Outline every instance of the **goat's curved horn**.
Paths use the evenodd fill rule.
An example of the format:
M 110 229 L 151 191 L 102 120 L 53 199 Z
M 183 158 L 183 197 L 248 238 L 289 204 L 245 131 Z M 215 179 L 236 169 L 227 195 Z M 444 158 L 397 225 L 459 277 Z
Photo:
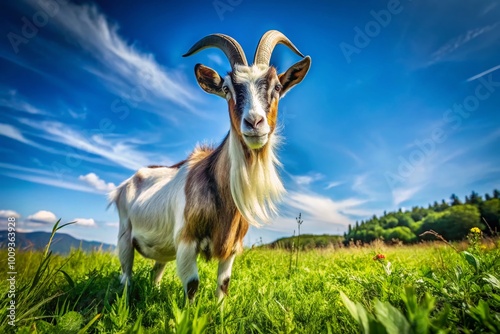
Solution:
M 185 57 L 190 56 L 204 49 L 212 47 L 218 48 L 222 50 L 230 62 L 232 68 L 234 69 L 234 65 L 239 64 L 248 66 L 246 58 L 242 48 L 238 42 L 232 38 L 226 35 L 222 34 L 212 34 L 203 38 L 191 47 L 187 53 L 182 56 Z
M 260 40 L 255 53 L 254 60 L 254 64 L 262 64 L 269 65 L 272 53 L 274 49 L 277 44 L 284 44 L 292 50 L 299 56 L 304 57 L 304 56 L 285 35 L 280 32 L 276 30 L 270 30 L 264 34 Z

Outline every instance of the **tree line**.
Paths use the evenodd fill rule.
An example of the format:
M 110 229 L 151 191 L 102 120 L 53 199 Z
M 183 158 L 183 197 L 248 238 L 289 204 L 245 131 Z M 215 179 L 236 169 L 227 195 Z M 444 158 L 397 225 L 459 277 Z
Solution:
M 490 235 L 496 234 L 500 227 L 500 190 L 494 189 L 491 195 L 487 193 L 483 197 L 473 190 L 463 201 L 453 193 L 448 201 L 430 203 L 427 208 L 416 206 L 409 210 L 404 211 L 400 209 L 396 212 L 385 213 L 380 217 L 374 216 L 368 220 L 356 222 L 354 226 L 349 225 L 348 230 L 344 235 L 344 242 L 349 243 L 350 241 L 368 243 L 378 239 L 382 239 L 387 242 L 398 241 L 405 243 L 413 243 L 429 237 L 419 235 L 428 230 L 434 230 L 448 240 L 460 240 L 465 238 L 472 227 L 478 227 L 485 233 Z

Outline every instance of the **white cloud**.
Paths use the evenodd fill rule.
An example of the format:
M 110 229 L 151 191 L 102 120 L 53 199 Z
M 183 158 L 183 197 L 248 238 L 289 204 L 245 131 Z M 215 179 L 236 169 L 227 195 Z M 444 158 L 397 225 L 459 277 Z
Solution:
M 34 214 L 27 217 L 26 221 L 29 223 L 46 224 L 52 224 L 56 222 L 57 218 L 54 213 L 44 210 L 40 210 Z
M 356 175 L 354 178 L 352 189 L 353 190 L 360 194 L 365 195 L 369 197 L 376 197 L 377 193 L 370 186 L 369 178 L 370 174 L 371 173 L 364 173 L 366 174 Z
M 332 149 L 333 149 L 346 156 L 350 158 L 359 166 L 363 165 L 364 163 L 363 159 L 360 158 L 353 150 L 348 147 L 335 144 L 331 144 Z
M 0 220 L 6 219 L 10 217 L 19 218 L 22 216 L 14 210 L 0 210 Z
M 67 178 L 70 176 L 64 177 L 72 171 L 70 169 L 52 170 L 46 170 L 26 167 L 3 163 L 0 163 L 0 174 L 10 177 L 35 183 L 47 185 L 65 189 L 93 193 L 101 193 L 94 187 L 86 186 L 72 182 Z M 18 172 L 11 172 L 6 170 L 12 170 Z M 23 173 L 16 173 L 21 172 Z
M 495 71 L 499 69 L 500 69 L 500 64 L 489 69 L 471 77 L 466 80 L 468 82 L 478 79 L 485 75 Z
M 287 206 L 289 211 L 301 212 L 305 218 L 307 216 L 312 220 L 325 225 L 325 227 L 332 224 L 346 226 L 352 223 L 351 218 L 347 216 L 347 211 L 355 212 L 354 210 L 367 201 L 365 200 L 351 198 L 339 201 L 335 201 L 328 197 L 313 193 L 291 192 L 286 196 L 285 205 Z
M 326 187 L 325 186 L 325 190 L 331 189 L 339 186 L 343 184 L 345 182 L 335 181 L 333 182 L 328 183 Z
M 101 179 L 94 173 L 89 173 L 86 175 L 81 175 L 79 176 L 79 180 L 81 180 L 85 182 L 99 191 L 106 193 L 111 191 L 116 188 L 115 184 L 110 182 L 108 183 Z
M 88 155 L 83 155 L 75 153 L 68 151 L 61 151 L 48 146 L 45 146 L 28 139 L 27 139 L 19 129 L 11 125 L 7 124 L 0 124 L 0 134 L 9 138 L 39 149 L 46 152 L 54 154 L 67 156 L 71 153 L 71 158 L 85 160 L 93 163 L 106 164 L 106 160 L 94 158 Z M 44 130 L 37 126 L 38 122 L 32 121 L 25 119 L 20 119 L 21 123 L 25 122 L 26 124 L 31 126 L 37 131 Z M 40 137 L 44 134 L 37 133 L 31 134 Z
M 303 175 L 291 176 L 291 177 L 297 185 L 302 186 L 307 186 L 314 182 L 323 178 L 324 177 L 322 174 L 318 173 L 312 173 L 308 175 Z
M 16 140 L 29 145 L 33 145 L 34 143 L 25 138 L 21 132 L 15 127 L 11 125 L 2 123 L 0 123 L 0 135 Z
M 117 222 L 108 222 L 104 224 L 107 226 L 116 228 L 119 227 L 119 223 Z
M 73 129 L 67 125 L 56 121 L 47 121 L 37 122 L 27 119 L 20 119 L 19 122 L 32 127 L 34 131 L 42 131 L 32 134 L 45 139 L 68 146 L 84 152 L 99 156 L 124 167 L 133 170 L 152 164 L 157 164 L 168 165 L 172 164 L 172 160 L 164 156 L 147 152 L 137 149 L 138 144 L 142 144 L 139 139 L 128 136 L 123 136 L 103 134 L 90 134 Z
M 421 162 L 413 165 L 408 163 L 408 175 L 395 174 L 399 181 L 391 187 L 392 202 L 396 207 L 409 200 L 414 204 L 422 204 L 422 201 L 432 201 L 437 199 L 436 194 L 447 196 L 458 189 L 470 188 L 475 182 L 497 179 L 500 172 L 500 167 L 493 161 L 483 160 L 483 151 L 488 151 L 490 146 L 492 150 L 500 137 L 500 129 L 493 129 L 489 132 L 484 131 L 484 135 L 471 143 L 451 142 L 444 143 L 437 147 L 433 154 L 425 155 Z
M 487 14 L 496 7 L 497 7 L 497 3 L 493 2 L 491 3 L 486 5 L 486 6 L 482 11 L 480 15 L 483 16 Z
M 92 193 L 96 193 L 95 189 L 90 187 L 66 181 L 60 178 L 57 178 L 56 175 L 53 176 L 33 175 L 23 173 L 23 174 L 2 171 L 1 173 L 6 176 L 13 178 L 27 181 L 35 183 L 47 185 L 65 189 Z
M 431 54 L 431 59 L 427 65 L 431 65 L 442 61 L 454 53 L 466 44 L 479 37 L 482 35 L 494 30 L 497 27 L 498 23 L 497 23 L 486 26 L 469 30 L 465 33 L 457 37 L 450 40 L 436 51 Z
M 135 89 L 140 89 L 144 92 L 142 100 L 151 102 L 152 99 L 168 100 L 193 111 L 192 103 L 197 101 L 198 94 L 194 94 L 191 86 L 181 72 L 165 68 L 156 62 L 153 54 L 141 51 L 135 46 L 126 41 L 118 32 L 119 28 L 116 23 L 110 23 L 95 5 L 84 4 L 80 5 L 69 2 L 60 8 L 60 12 L 50 19 L 50 24 L 55 26 L 57 32 L 65 36 L 66 40 L 70 40 L 97 60 L 99 65 L 83 64 L 82 68 L 102 78 L 111 89 L 123 96 Z M 32 7 L 39 9 L 37 0 L 28 0 Z
M 76 218 L 71 221 L 77 223 L 74 225 L 78 225 L 88 227 L 95 227 L 97 226 L 93 218 Z
M 211 53 L 206 56 L 216 64 L 218 65 L 222 65 L 223 64 L 223 60 L 219 55 L 214 53 Z
M 405 201 L 412 198 L 415 194 L 419 192 L 422 188 L 421 186 L 412 186 L 408 187 L 400 187 L 392 190 L 393 204 L 396 206 L 398 206 Z
M 19 111 L 34 115 L 46 115 L 46 112 L 34 106 L 27 102 L 26 102 L 24 98 L 18 96 L 17 92 L 14 90 L 9 90 L 6 95 L 0 95 L 0 107 L 4 107 L 18 111 Z
M 72 108 L 67 108 L 67 111 L 68 113 L 73 119 L 78 120 L 83 120 L 87 118 L 88 113 L 85 111 L 81 112 L 77 112 L 71 109 Z

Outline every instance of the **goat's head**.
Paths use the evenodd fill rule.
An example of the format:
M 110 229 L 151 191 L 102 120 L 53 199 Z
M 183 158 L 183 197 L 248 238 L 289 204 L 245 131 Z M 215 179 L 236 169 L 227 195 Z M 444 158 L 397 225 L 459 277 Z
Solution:
M 232 129 L 249 149 L 259 149 L 266 145 L 276 126 L 278 111 L 278 101 L 294 86 L 303 80 L 309 69 L 311 61 L 310 56 L 304 57 L 288 38 L 278 31 L 272 30 L 262 36 L 256 50 L 253 65 L 249 66 L 241 46 L 231 37 L 221 34 L 208 35 L 196 43 L 183 57 L 189 56 L 206 48 L 213 47 L 221 49 L 229 60 L 232 70 L 223 78 L 214 70 L 201 64 L 195 65 L 195 74 L 198 82 L 202 89 L 209 93 L 224 97 L 228 102 Z M 269 65 L 272 52 L 276 45 L 280 43 L 286 45 L 297 54 L 304 58 L 292 66 L 284 73 L 278 74 L 275 68 Z

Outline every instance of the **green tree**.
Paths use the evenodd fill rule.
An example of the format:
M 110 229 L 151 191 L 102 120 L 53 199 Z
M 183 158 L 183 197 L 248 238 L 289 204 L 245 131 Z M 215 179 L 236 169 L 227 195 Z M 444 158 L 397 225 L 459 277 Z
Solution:
M 477 192 L 473 191 L 472 191 L 470 196 L 469 198 L 469 202 L 466 204 L 479 205 L 483 202 L 481 201 L 483 201 L 481 197 Z
M 410 230 L 415 234 L 416 234 L 416 236 L 421 229 L 422 224 L 423 226 L 423 221 L 417 221 L 419 222 L 415 222 L 409 226 Z
M 459 206 L 453 206 L 441 213 L 437 213 L 430 215 L 424 219 L 424 222 L 421 228 L 421 231 L 426 231 L 431 229 L 442 235 L 446 240 L 459 240 L 464 238 L 468 233 L 472 227 L 479 227 L 480 229 L 484 229 L 484 225 L 480 223 L 480 214 L 478 208 L 475 206 L 466 204 Z
M 494 189 L 493 192 L 493 198 L 498 199 L 500 199 L 500 191 L 496 189 Z
M 415 223 L 414 219 L 412 218 L 410 213 L 404 213 L 406 214 L 402 214 L 397 217 L 398 221 L 398 226 L 410 227 L 411 225 Z
M 449 208 L 451 206 L 443 199 L 440 204 L 439 207 L 439 211 L 441 212 Z
M 452 194 L 450 198 L 451 202 L 451 206 L 462 205 L 462 203 L 459 198 L 459 197 L 454 194 Z
M 415 207 L 412 208 L 411 215 L 412 218 L 415 222 L 420 221 L 429 214 L 429 210 L 428 210 L 424 208 L 415 206 Z
M 440 233 L 438 223 L 439 219 L 444 215 L 444 213 L 440 213 L 432 212 L 427 215 L 422 221 L 419 229 L 418 232 L 419 235 L 426 231 L 433 230 L 434 230 L 439 233 Z M 432 239 L 432 237 L 430 236 L 425 236 L 422 238 L 427 239 Z
M 414 233 L 408 227 L 404 226 L 398 226 L 393 228 L 385 230 L 384 233 L 384 239 L 389 241 L 395 239 L 402 241 L 404 243 L 410 243 L 416 240 L 416 237 Z
M 480 207 L 481 217 L 484 218 L 493 231 L 500 231 L 500 199 L 494 198 L 487 201 L 483 202 Z
M 393 216 L 388 216 L 390 217 L 385 218 L 385 223 L 384 228 L 386 228 L 387 229 L 396 227 L 398 224 L 398 220 L 397 218 Z

